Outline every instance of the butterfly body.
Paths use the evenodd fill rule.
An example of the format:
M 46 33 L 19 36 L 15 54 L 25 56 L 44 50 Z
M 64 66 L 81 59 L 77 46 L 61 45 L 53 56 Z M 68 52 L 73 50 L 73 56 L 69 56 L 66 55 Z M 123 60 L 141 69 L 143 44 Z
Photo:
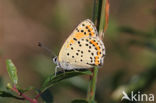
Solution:
M 88 19 L 80 23 L 72 33 L 67 39 L 61 49 L 59 53 L 58 57 L 56 57 L 54 61 L 58 68 L 59 67 L 65 69 L 63 70 L 81 69 L 88 69 L 97 66 L 101 66 L 103 65 L 103 61 L 105 53 L 105 49 L 103 41 L 99 38 L 96 28 L 92 22 Z

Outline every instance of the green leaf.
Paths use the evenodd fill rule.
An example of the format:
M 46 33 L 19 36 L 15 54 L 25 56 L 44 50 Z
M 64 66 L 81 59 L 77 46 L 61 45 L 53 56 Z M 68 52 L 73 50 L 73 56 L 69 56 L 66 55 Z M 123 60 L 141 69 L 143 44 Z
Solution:
M 66 79 L 80 75 L 92 75 L 92 72 L 89 70 L 83 69 L 78 71 L 76 70 L 77 71 L 70 70 L 64 71 L 66 72 L 61 71 L 57 72 L 56 77 L 54 74 L 49 76 L 48 78 L 47 76 L 47 78 L 44 82 L 40 90 L 42 92 L 49 88 L 55 84 L 65 79 Z
M 22 98 L 15 96 L 12 94 L 8 92 L 4 91 L 1 91 L 0 89 L 0 97 L 8 97 L 20 100 L 24 100 L 24 98 Z
M 9 58 L 6 62 L 7 69 L 9 76 L 10 77 L 12 82 L 15 84 L 19 83 L 18 82 L 18 79 L 17 72 L 16 68 L 12 61 L 11 61 Z
M 53 103 L 53 96 L 49 89 L 47 90 L 43 93 L 42 92 L 41 97 L 45 103 Z
M 72 103 L 87 103 L 89 102 L 83 99 L 75 99 L 77 100 L 73 100 Z

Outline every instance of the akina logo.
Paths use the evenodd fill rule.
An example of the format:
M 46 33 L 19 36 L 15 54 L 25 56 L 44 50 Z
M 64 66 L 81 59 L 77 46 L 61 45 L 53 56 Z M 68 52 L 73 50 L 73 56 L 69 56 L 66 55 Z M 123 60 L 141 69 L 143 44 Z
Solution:
M 121 99 L 121 101 L 125 100 L 132 101 L 147 102 L 154 102 L 155 98 L 154 100 L 154 94 L 142 94 L 139 90 L 136 94 L 136 91 L 135 93 L 132 91 L 131 90 L 129 97 L 128 95 L 124 90 L 122 93 L 123 95 Z

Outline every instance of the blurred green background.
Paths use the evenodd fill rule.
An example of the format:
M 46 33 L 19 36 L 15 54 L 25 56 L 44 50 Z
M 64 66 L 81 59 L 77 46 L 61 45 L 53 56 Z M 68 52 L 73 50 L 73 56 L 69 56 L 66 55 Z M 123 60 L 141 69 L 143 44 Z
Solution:
M 5 64 L 5 60 L 8 58 L 12 59 L 16 66 L 18 70 L 19 79 L 19 83 L 21 87 L 26 88 L 30 86 L 40 88 L 43 81 L 48 75 L 54 72 L 54 68 L 55 66 L 52 62 L 49 54 L 45 51 L 37 46 L 37 42 L 39 41 L 43 43 L 58 55 L 60 49 L 62 45 L 66 39 L 77 25 L 83 20 L 92 18 L 93 0 L 0 0 L 0 89 L 4 89 L 6 85 L 10 80 L 7 73 Z M 110 0 L 110 17 L 108 29 L 105 35 L 104 41 L 106 49 L 106 56 L 104 61 L 104 65 L 99 71 L 97 87 L 96 99 L 98 103 L 112 103 L 112 101 L 116 101 L 115 103 L 119 103 L 116 100 L 117 96 L 114 96 L 114 92 L 122 85 L 126 84 L 135 83 L 137 75 L 141 79 L 146 79 L 149 81 L 138 88 L 146 93 L 152 93 L 156 95 L 156 83 L 155 81 L 156 65 L 156 1 L 154 0 L 132 0 Z M 50 92 L 53 98 L 49 97 L 54 100 L 54 103 L 70 103 L 73 99 L 86 97 L 89 77 L 87 76 L 81 76 L 66 80 L 55 86 L 50 89 Z M 20 101 L 10 98 L 0 98 L 0 103 L 28 103 L 25 101 Z M 30 96 L 35 96 L 34 92 L 26 94 Z

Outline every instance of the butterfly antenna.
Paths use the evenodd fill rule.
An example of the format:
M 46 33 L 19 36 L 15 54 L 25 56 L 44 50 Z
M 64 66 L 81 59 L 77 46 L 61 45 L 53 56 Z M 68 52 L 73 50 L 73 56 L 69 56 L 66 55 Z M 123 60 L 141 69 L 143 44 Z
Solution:
M 48 48 L 43 44 L 40 42 L 38 42 L 38 46 L 44 49 L 48 52 L 49 52 L 50 55 L 52 55 L 52 58 L 56 56 L 55 53 L 54 53 Z

